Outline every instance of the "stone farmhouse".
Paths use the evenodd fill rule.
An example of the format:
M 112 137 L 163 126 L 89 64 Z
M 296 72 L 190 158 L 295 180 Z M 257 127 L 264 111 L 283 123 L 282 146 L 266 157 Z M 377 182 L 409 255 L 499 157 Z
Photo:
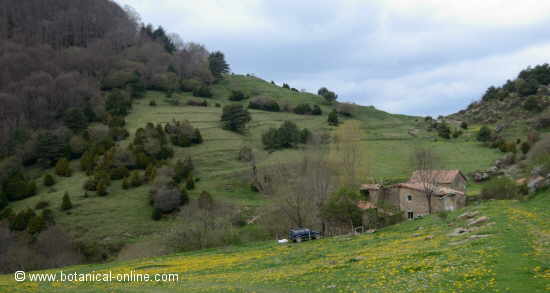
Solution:
M 429 214 L 429 210 L 428 201 L 424 191 L 428 188 L 434 191 L 431 199 L 432 213 L 443 211 L 452 211 L 465 206 L 465 195 L 467 180 L 465 176 L 458 170 L 433 170 L 436 185 L 429 185 L 421 181 L 418 171 L 415 171 L 407 182 L 386 186 L 378 184 L 363 184 L 360 190 L 365 199 L 357 203 L 362 210 L 375 209 L 379 212 L 386 213 L 397 210 L 404 218 L 411 219 Z

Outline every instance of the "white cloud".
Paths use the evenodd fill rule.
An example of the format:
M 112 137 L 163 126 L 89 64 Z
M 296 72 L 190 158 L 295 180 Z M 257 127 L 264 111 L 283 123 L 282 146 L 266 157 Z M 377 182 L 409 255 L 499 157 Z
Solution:
M 323 85 L 336 90 L 342 98 L 362 104 L 372 104 L 385 110 L 398 113 L 435 115 L 457 111 L 481 95 L 489 85 L 501 83 L 514 76 L 526 66 L 547 62 L 550 57 L 550 44 L 546 43 L 550 36 L 550 1 L 530 0 L 517 1 L 499 0 L 389 0 L 372 1 L 352 0 L 333 1 L 327 0 L 281 1 L 255 0 L 232 1 L 228 0 L 115 0 L 120 3 L 131 5 L 141 13 L 144 21 L 163 26 L 169 31 L 179 33 L 184 39 L 204 43 L 210 48 L 224 51 L 234 71 L 242 73 L 253 73 L 269 80 L 289 82 L 292 86 L 313 90 Z

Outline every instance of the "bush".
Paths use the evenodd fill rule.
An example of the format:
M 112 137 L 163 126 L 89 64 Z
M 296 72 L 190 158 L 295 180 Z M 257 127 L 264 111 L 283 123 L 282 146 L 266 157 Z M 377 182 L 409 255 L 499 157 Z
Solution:
M 187 190 L 193 190 L 195 187 L 195 181 L 193 180 L 193 176 L 189 176 L 188 178 L 187 176 L 186 182 L 186 186 L 185 186 Z
M 490 128 L 486 126 L 482 126 L 479 131 L 477 135 L 477 140 L 481 142 L 488 142 L 492 140 L 493 133 L 492 132 Z
M 29 221 L 27 229 L 28 233 L 32 235 L 36 235 L 46 229 L 46 224 L 42 216 L 35 216 Z
M 280 107 L 278 103 L 273 99 L 265 97 L 256 97 L 249 102 L 248 108 L 253 109 L 268 111 L 274 112 L 278 112 L 280 111 Z
M 156 208 L 154 208 L 152 214 L 152 219 L 155 221 L 157 221 L 161 219 L 162 217 L 162 213 L 160 209 Z
M 65 193 L 62 199 L 61 209 L 62 211 L 66 211 L 72 209 L 73 206 L 69 196 L 68 192 L 65 192 Z
M 180 190 L 181 194 L 181 200 L 180 205 L 187 205 L 189 202 L 190 201 L 188 193 L 186 188 L 184 187 L 183 186 Z
M 111 177 L 110 175 L 111 180 L 119 180 L 125 178 L 129 176 L 130 172 L 127 167 L 123 166 L 124 167 L 119 167 L 112 169 L 112 171 L 110 173 Z
M 182 199 L 180 191 L 174 186 L 167 185 L 161 187 L 154 193 L 152 198 L 153 200 L 153 204 L 154 208 L 159 210 L 163 213 L 168 213 L 173 211 L 178 208 L 181 204 L 181 199 Z
M 205 86 L 201 86 L 199 87 L 194 89 L 193 92 L 193 96 L 198 97 L 200 97 L 211 98 L 213 95 L 209 87 Z
M 70 167 L 69 162 L 66 158 L 61 158 L 57 163 L 55 167 L 55 171 L 56 175 L 60 176 L 69 177 L 72 175 L 72 171 Z
M 521 144 L 521 150 L 523 154 L 527 154 L 529 151 L 531 147 L 531 145 L 526 141 Z
M 350 103 L 339 103 L 337 107 L 337 109 L 338 113 L 344 116 L 350 117 L 353 116 L 354 105 Z
M 142 185 L 143 181 L 143 180 L 140 175 L 139 171 L 133 171 L 130 177 L 130 185 L 133 187 L 138 187 Z
M 221 119 L 224 129 L 237 132 L 242 132 L 245 128 L 247 123 L 251 121 L 251 115 L 242 105 L 238 104 L 224 105 Z
M 294 109 L 294 113 L 297 114 L 302 115 L 306 114 L 310 114 L 312 113 L 312 109 L 310 105 L 308 104 L 298 104 Z
M 266 132 L 262 136 L 262 142 L 265 149 L 270 150 L 274 150 L 284 148 L 290 148 L 294 147 L 298 144 L 302 143 L 310 137 L 311 133 L 306 129 L 300 131 L 296 124 L 290 121 L 286 121 L 277 129 L 271 128 Z
M 525 100 L 524 105 L 524 109 L 531 112 L 539 112 L 543 110 L 543 108 L 539 101 L 539 98 L 535 96 L 530 96 Z
M 96 187 L 97 195 L 100 196 L 104 196 L 108 195 L 107 186 L 104 182 L 103 180 L 102 180 L 98 182 Z
M 451 131 L 449 127 L 446 123 L 440 123 L 437 128 L 438 134 L 441 137 L 445 139 L 450 139 L 451 133 Z
M 189 92 L 191 92 L 198 88 L 200 88 L 202 85 L 203 84 L 199 81 L 195 79 L 184 79 L 186 80 L 182 80 L 180 87 L 182 91 Z
M 207 101 L 203 100 L 197 100 L 191 99 L 187 101 L 187 105 L 192 106 L 207 107 L 208 105 Z
M 460 127 L 465 130 L 468 129 L 468 125 L 467 122 L 463 121 L 462 123 L 461 121 Z
M 108 94 L 106 99 L 105 106 L 106 111 L 112 115 L 117 116 L 126 116 L 129 112 L 132 106 L 131 102 L 131 98 L 127 92 L 122 90 L 117 89 L 112 91 Z
M 500 177 L 489 180 L 483 187 L 481 193 L 481 197 L 484 199 L 513 199 L 517 198 L 519 193 L 519 189 L 516 183 L 511 179 L 507 177 Z
M 461 130 L 455 129 L 452 134 L 453 139 L 454 138 L 457 138 L 461 136 L 464 133 Z
M 157 104 L 155 100 L 152 100 L 149 102 L 149 106 L 157 106 Z
M 39 201 L 35 206 L 35 209 L 38 210 L 43 209 L 49 206 L 49 202 L 47 201 L 41 200 L 43 201 Z
M 313 106 L 312 115 L 322 115 L 322 110 L 319 105 L 315 105 Z
M 242 91 L 235 90 L 237 91 L 232 91 L 231 96 L 230 94 L 229 100 L 234 101 L 241 101 L 248 98 L 247 97 Z
M 318 95 L 319 95 L 325 98 L 325 99 L 328 103 L 332 103 L 336 101 L 338 97 L 335 93 L 329 90 L 325 87 L 323 87 L 318 90 Z
M 329 114 L 328 117 L 328 124 L 332 126 L 338 126 L 339 122 L 339 120 L 337 112 L 334 108 Z

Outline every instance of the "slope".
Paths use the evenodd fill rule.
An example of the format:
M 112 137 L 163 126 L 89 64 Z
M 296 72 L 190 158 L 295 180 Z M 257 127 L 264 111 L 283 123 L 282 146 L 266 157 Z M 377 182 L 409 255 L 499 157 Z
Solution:
M 508 201 L 491 201 L 467 208 L 466 212 L 477 212 L 479 216 L 489 216 L 489 221 L 468 233 L 450 237 L 449 232 L 458 227 L 467 227 L 467 221 L 457 217 L 466 210 L 457 211 L 445 217 L 432 216 L 419 220 L 407 222 L 386 228 L 373 234 L 366 234 L 354 237 L 344 236 L 296 244 L 278 245 L 273 242 L 265 242 L 242 246 L 180 254 L 171 256 L 104 265 L 77 266 L 63 269 L 65 273 L 104 273 L 123 274 L 132 271 L 143 274 L 179 273 L 179 282 L 104 283 L 96 282 L 34 283 L 30 282 L 16 283 L 11 275 L 0 276 L 0 289 L 12 292 L 103 292 L 108 289 L 113 292 L 392 292 L 544 292 L 550 289 L 550 213 L 547 207 L 550 203 L 550 192 L 546 191 L 528 202 Z M 42 273 L 58 273 L 57 269 Z

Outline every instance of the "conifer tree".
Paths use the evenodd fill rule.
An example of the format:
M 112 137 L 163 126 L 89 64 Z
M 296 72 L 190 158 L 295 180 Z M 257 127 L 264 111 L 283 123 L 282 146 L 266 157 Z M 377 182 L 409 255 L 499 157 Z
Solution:
M 72 203 L 69 196 L 68 192 L 65 192 L 64 197 L 63 195 L 61 209 L 62 211 L 66 211 L 72 209 Z

